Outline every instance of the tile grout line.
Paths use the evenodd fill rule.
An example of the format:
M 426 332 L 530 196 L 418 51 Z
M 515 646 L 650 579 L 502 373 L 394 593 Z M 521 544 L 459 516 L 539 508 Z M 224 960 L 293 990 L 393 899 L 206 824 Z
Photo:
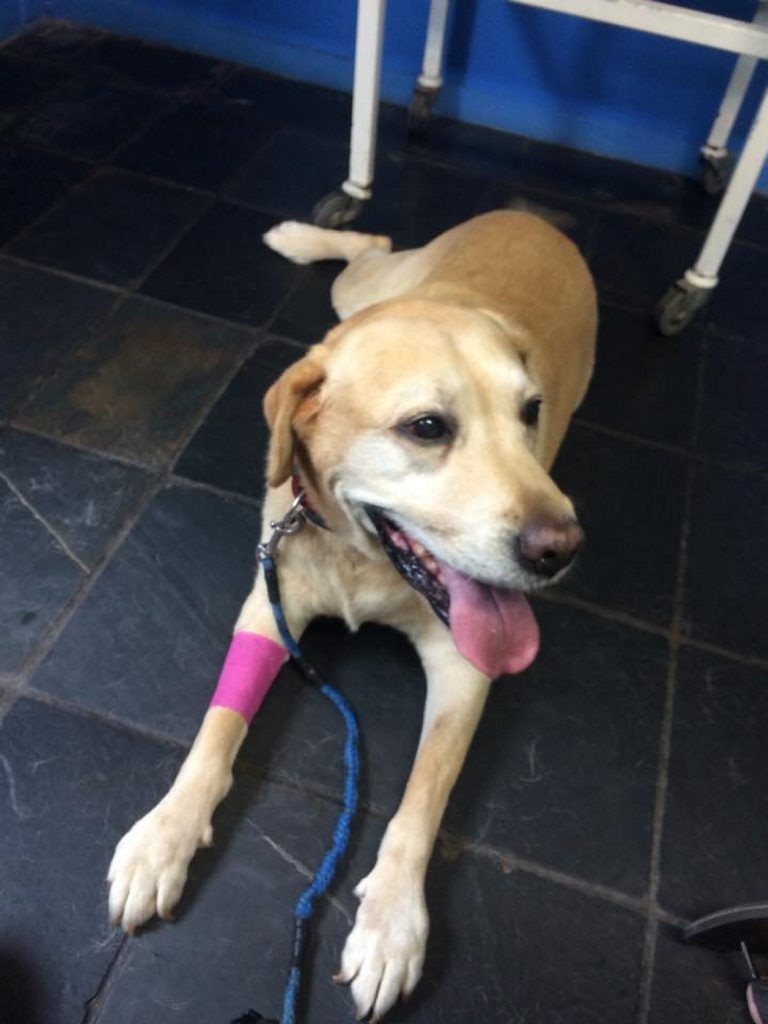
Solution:
M 564 591 L 540 591 L 535 597 L 543 602 L 571 607 L 611 622 L 670 641 L 672 635 L 671 628 L 643 619 L 618 609 L 613 609 L 576 596 Z M 768 671 L 768 659 L 755 655 L 746 654 L 720 646 L 710 642 L 681 634 L 679 638 L 680 646 L 712 654 L 737 663 Z
M 111 452 L 101 449 L 91 448 L 71 438 L 63 438 L 22 421 L 9 420 L 7 428 L 16 432 L 53 443 L 63 448 L 79 453 L 91 456 L 96 459 L 115 463 L 130 469 L 154 475 L 158 474 L 158 467 L 148 462 L 144 462 L 119 453 Z
M 35 650 L 24 663 L 18 673 L 20 680 L 16 693 L 21 695 L 28 684 L 30 678 L 50 652 L 69 623 L 86 599 L 149 505 L 162 488 L 165 482 L 164 476 L 160 476 L 151 481 L 137 502 L 132 512 L 124 521 L 120 529 L 106 546 L 101 558 L 64 607 Z
M 451 850 L 491 860 L 504 867 L 543 879 L 559 886 L 640 914 L 646 914 L 647 900 L 641 896 L 635 896 L 520 856 L 513 851 L 499 847 L 441 828 L 438 838 Z M 80 718 L 98 723 L 127 734 L 160 744 L 182 755 L 188 750 L 191 742 L 112 715 L 107 712 L 82 706 L 29 685 L 19 696 L 38 704 L 75 715 Z M 298 783 L 294 774 L 271 770 L 252 761 L 240 761 L 236 770 L 236 776 L 259 779 L 333 806 L 340 806 L 338 793 L 322 786 L 304 785 Z M 375 821 L 386 823 L 391 815 L 389 811 L 374 803 L 361 805 L 361 814 Z M 658 919 L 673 925 L 682 926 L 686 920 L 661 908 L 657 908 Z
M 649 868 L 648 907 L 646 930 L 640 972 L 638 1010 L 635 1024 L 647 1024 L 650 1013 L 660 915 L 658 901 L 661 879 L 661 861 L 664 821 L 666 812 L 675 710 L 678 682 L 680 652 L 682 647 L 685 591 L 688 564 L 694 485 L 698 464 L 691 459 L 686 468 L 684 512 L 679 544 L 673 615 L 669 638 L 669 657 L 665 689 L 665 701 L 659 745 L 658 769 L 653 822 L 652 845 Z M 706 370 L 708 361 L 710 327 L 704 335 L 696 383 L 696 392 L 691 441 L 695 448 L 701 423 Z
M 34 506 L 30 503 L 7 475 L 0 469 L 0 478 L 25 509 L 34 517 L 53 538 L 69 559 L 74 562 L 85 575 L 89 576 L 91 572 L 90 568 L 81 560 L 57 531 Z
M 61 614 L 33 653 L 24 664 L 18 674 L 22 680 L 17 689 L 17 695 L 23 692 L 29 680 L 44 659 L 52 650 L 59 637 L 82 604 L 150 504 L 163 488 L 172 481 L 175 462 L 244 363 L 256 351 L 263 336 L 262 331 L 260 336 L 254 337 L 249 345 L 244 345 L 242 359 L 235 359 L 231 373 L 227 375 L 221 385 L 202 406 L 180 438 L 176 455 L 150 483 L 137 504 L 132 515 L 126 518 L 121 529 L 107 546 L 102 557 L 70 601 L 66 605 Z
M 537 599 L 547 603 L 566 606 L 646 634 L 669 640 L 671 635 L 668 627 L 638 617 L 629 612 L 604 606 L 564 591 L 552 590 L 539 592 Z M 64 448 L 154 476 L 158 473 L 158 467 L 150 463 L 140 461 L 121 454 L 88 447 L 71 439 L 64 439 L 22 422 L 9 422 L 8 429 L 54 443 Z M 258 510 L 263 507 L 263 500 L 252 496 L 179 474 L 172 468 L 167 482 L 174 486 L 206 492 L 226 500 L 233 500 Z M 708 641 L 689 636 L 680 636 L 681 647 L 697 650 L 764 671 L 768 671 L 768 659 L 723 647 Z M 174 462 L 174 467 L 185 450 L 183 444 Z M 252 354 L 257 354 L 261 342 L 257 341 Z M 0 672 L 0 682 L 4 678 Z
M 36 262 L 9 252 L 0 251 L 0 255 L 6 261 L 23 268 L 51 274 L 84 285 L 110 292 L 123 299 L 133 298 L 139 301 L 174 310 L 237 330 L 258 334 L 271 333 L 271 327 L 305 280 L 304 274 L 290 287 L 271 312 L 258 324 L 223 317 L 138 291 L 145 281 L 140 278 L 133 286 L 121 286 L 51 265 Z M 768 470 L 751 465 L 714 458 L 689 449 L 607 427 L 597 422 L 576 416 L 572 422 L 580 428 L 648 448 L 679 456 L 701 465 L 763 479 L 768 479 Z M 210 203 L 192 223 L 181 229 L 181 235 L 146 273 L 147 278 L 168 253 L 211 207 Z M 305 352 L 307 343 L 276 333 Z M 119 308 L 116 304 L 90 329 L 89 333 Z
M 35 262 L 8 252 L 0 252 L 1 259 L 22 268 L 50 274 L 80 284 L 112 293 L 124 300 L 131 298 L 147 303 L 178 311 L 190 316 L 202 319 L 216 325 L 223 325 L 239 331 L 260 334 L 268 331 L 268 326 L 283 307 L 285 301 L 292 296 L 300 282 L 290 288 L 287 296 L 279 302 L 275 311 L 270 313 L 263 322 L 257 324 L 232 319 L 210 313 L 144 293 L 136 291 L 135 287 L 120 286 L 50 265 Z M 306 350 L 306 344 L 287 338 L 294 344 Z
M 636 210 L 630 200 L 618 196 L 610 200 L 607 209 L 603 198 L 566 194 L 556 187 L 541 186 L 521 176 L 506 176 L 502 167 L 496 172 L 464 165 L 459 161 L 442 156 L 427 147 L 417 151 L 411 150 L 404 132 L 403 139 L 395 143 L 385 139 L 381 140 L 381 152 L 391 156 L 405 156 L 409 161 L 427 166 L 444 168 L 476 177 L 488 179 L 490 184 L 522 189 L 532 192 L 535 198 L 560 200 L 571 203 L 592 214 L 622 215 L 661 227 L 699 236 L 706 234 L 707 226 L 684 220 L 673 220 L 655 215 L 646 208 Z M 249 70 L 248 66 L 222 58 L 211 57 L 223 69 L 219 77 L 187 90 L 167 92 L 127 79 L 115 83 L 128 91 L 156 97 L 167 102 L 167 109 L 152 117 L 134 134 L 101 159 L 76 157 L 65 151 L 24 142 L 27 147 L 112 168 L 112 158 L 126 148 L 163 117 L 196 97 L 220 93 L 221 85 L 243 70 Z M 97 65 L 88 72 L 81 71 L 66 62 L 50 56 L 15 55 L 11 47 L 10 52 L 17 59 L 71 71 L 73 81 L 94 73 L 106 74 L 106 70 Z M 676 178 L 676 194 L 679 200 L 685 186 L 695 181 L 694 177 L 677 172 L 668 172 Z M 766 247 L 759 242 L 748 239 L 738 239 L 738 244 L 763 251 Z M 631 161 L 604 159 L 626 167 L 648 169 Z M 168 179 L 153 179 L 202 192 L 207 191 Z M 536 140 L 525 139 L 526 148 L 536 144 Z M 401 109 L 404 123 L 407 108 L 393 104 Z M 509 135 L 501 130 L 486 129 L 501 135 Z M 253 206 L 245 201 L 236 201 L 242 205 Z M 95 40 L 85 46 L 86 50 L 95 44 Z M 347 143 L 339 140 L 339 144 L 343 149 Z M 281 78 L 267 72 L 268 77 Z M 330 89 L 347 95 L 346 91 Z M 152 175 L 137 174 L 152 179 Z M 452 118 L 449 122 L 461 124 Z M 111 34 L 103 31 L 102 36 Z
M 574 416 L 572 422 L 581 428 L 610 437 L 637 444 L 642 446 L 685 458 L 697 464 L 721 470 L 727 470 L 762 479 L 768 478 L 768 470 L 750 463 L 738 463 L 709 456 L 690 448 L 674 445 L 652 439 L 631 434 L 605 426 L 595 421 Z
M 123 933 L 115 955 L 107 967 L 99 982 L 93 995 L 87 998 L 84 1004 L 84 1012 L 79 1024 L 95 1024 L 99 1017 L 105 1001 L 127 962 L 131 948 L 128 934 Z

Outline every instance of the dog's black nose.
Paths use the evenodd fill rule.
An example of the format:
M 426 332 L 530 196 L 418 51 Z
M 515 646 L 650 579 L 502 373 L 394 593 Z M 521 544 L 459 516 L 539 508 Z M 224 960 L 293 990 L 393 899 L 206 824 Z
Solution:
M 576 519 L 569 518 L 560 520 L 543 519 L 530 523 L 519 532 L 515 542 L 517 558 L 522 568 L 529 572 L 542 577 L 551 578 L 571 563 L 584 543 L 584 533 Z

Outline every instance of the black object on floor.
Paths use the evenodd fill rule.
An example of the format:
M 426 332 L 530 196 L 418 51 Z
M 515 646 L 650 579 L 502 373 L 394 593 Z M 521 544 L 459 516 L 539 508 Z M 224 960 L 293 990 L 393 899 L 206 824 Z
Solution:
M 768 903 L 738 906 L 716 912 L 694 922 L 686 927 L 685 936 L 688 941 L 701 943 L 717 949 L 727 949 L 739 948 L 744 956 L 750 976 L 746 991 L 747 1003 L 752 1021 L 756 1024 L 768 1024 L 768 976 L 759 976 L 751 956 L 754 952 L 768 953 Z

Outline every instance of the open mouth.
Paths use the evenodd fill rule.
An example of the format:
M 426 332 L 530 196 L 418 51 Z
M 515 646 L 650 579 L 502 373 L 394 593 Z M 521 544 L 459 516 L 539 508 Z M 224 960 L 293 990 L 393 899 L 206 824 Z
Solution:
M 469 661 L 491 678 L 507 673 L 517 673 L 528 667 L 537 655 L 539 646 L 539 629 L 529 604 L 522 591 L 493 586 L 470 578 L 442 562 L 409 535 L 380 509 L 368 507 L 367 512 L 385 551 L 400 575 L 427 600 L 438 617 L 449 627 L 456 647 Z
M 442 574 L 442 568 L 435 558 L 419 543 L 415 541 L 377 509 L 368 508 L 367 512 L 376 530 L 383 547 L 390 560 L 399 573 L 409 584 L 426 598 L 439 618 L 449 626 L 450 597 Z

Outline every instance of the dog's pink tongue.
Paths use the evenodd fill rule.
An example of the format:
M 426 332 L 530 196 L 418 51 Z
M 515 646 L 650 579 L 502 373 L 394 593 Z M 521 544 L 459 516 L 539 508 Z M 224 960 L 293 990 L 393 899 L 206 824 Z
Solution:
M 539 647 L 539 629 L 527 599 L 521 592 L 490 587 L 479 583 L 441 564 L 442 577 L 450 596 L 450 627 L 455 646 L 469 661 L 491 678 L 507 673 L 518 673 L 528 667 L 537 655 Z

